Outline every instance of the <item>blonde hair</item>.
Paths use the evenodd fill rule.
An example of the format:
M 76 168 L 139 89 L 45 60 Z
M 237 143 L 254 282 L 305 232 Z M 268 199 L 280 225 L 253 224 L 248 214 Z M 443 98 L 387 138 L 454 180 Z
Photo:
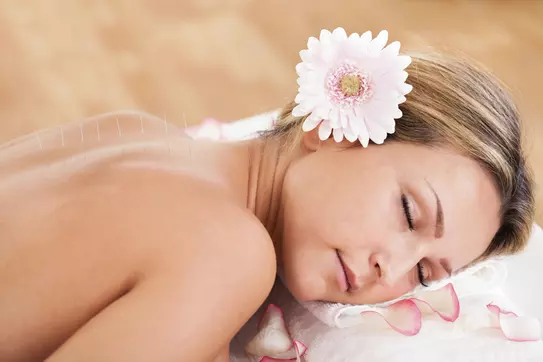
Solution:
M 495 77 L 472 62 L 459 58 L 450 58 L 439 56 L 412 56 L 413 61 L 407 70 L 409 77 L 407 82 L 413 86 L 413 91 L 407 95 L 407 101 L 399 106 L 404 116 L 397 120 L 395 132 L 388 137 L 384 144 L 393 140 L 427 145 L 431 147 L 440 146 L 449 147 L 477 161 L 493 178 L 501 199 L 501 225 L 481 259 L 491 256 L 516 253 L 525 247 L 531 230 L 534 214 L 533 182 L 521 146 L 521 126 L 518 112 L 509 94 Z M 295 117 L 290 113 L 296 104 L 292 102 L 281 111 L 274 128 L 264 133 L 264 137 L 279 138 L 285 147 L 297 146 L 303 132 L 301 126 L 306 117 Z

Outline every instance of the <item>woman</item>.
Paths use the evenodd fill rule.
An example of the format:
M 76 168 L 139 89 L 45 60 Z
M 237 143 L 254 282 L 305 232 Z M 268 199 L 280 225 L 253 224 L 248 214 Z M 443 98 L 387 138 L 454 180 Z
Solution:
M 489 256 L 515 253 L 524 247 L 532 224 L 533 205 L 532 184 L 522 150 L 519 116 L 508 94 L 489 74 L 460 59 L 414 57 L 407 69 L 412 90 L 400 83 L 402 91 L 393 96 L 394 106 L 375 113 L 365 113 L 365 123 L 355 124 L 356 109 L 347 123 L 328 114 L 308 97 L 308 81 L 318 66 L 315 54 L 326 54 L 326 44 L 337 44 L 335 61 L 359 57 L 337 51 L 343 43 L 356 53 L 361 45 L 382 55 L 374 65 L 393 59 L 407 66 L 394 49 L 385 48 L 382 34 L 369 43 L 366 34 L 347 37 L 342 30 L 321 33 L 320 43 L 312 39 L 299 67 L 300 96 L 282 110 L 276 125 L 257 139 L 232 143 L 198 142 L 182 136 L 182 131 L 148 114 L 124 112 L 101 115 L 78 123 L 25 136 L 2 147 L 0 154 L 0 237 L 3 241 L 0 260 L 0 361 L 228 361 L 228 342 L 266 298 L 275 280 L 276 267 L 282 268 L 289 291 L 299 300 L 323 300 L 350 303 L 374 303 L 395 298 L 419 285 L 433 282 Z M 342 63 L 330 76 L 328 105 L 356 106 L 360 110 L 383 95 L 377 75 L 357 73 L 356 63 Z

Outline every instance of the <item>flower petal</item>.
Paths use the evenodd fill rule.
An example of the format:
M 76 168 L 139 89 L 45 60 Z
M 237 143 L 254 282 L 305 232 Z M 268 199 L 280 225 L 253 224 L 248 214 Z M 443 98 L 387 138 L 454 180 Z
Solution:
M 395 132 L 395 125 L 396 123 L 393 117 L 385 117 L 380 119 L 376 119 L 374 122 L 378 124 L 389 134 L 391 134 Z
M 340 118 L 340 113 L 339 109 L 335 108 L 333 108 L 330 112 L 328 116 L 329 122 L 330 122 L 330 126 L 334 129 L 339 128 L 341 127 Z
M 402 111 L 398 108 L 400 107 L 396 107 L 392 110 L 394 110 L 393 117 L 393 119 L 398 119 L 402 117 L 403 115 Z
M 331 109 L 329 106 L 324 105 L 320 104 L 322 105 L 317 106 L 313 112 L 312 111 L 312 115 L 315 115 L 315 117 L 319 117 L 321 119 L 328 119 Z
M 303 63 L 298 63 L 295 68 L 298 75 L 300 76 L 304 74 L 306 72 L 310 70 L 307 67 L 306 63 L 301 62 Z
M 360 37 L 357 33 L 350 34 L 345 45 L 345 54 L 347 58 L 356 57 L 360 52 L 360 48 L 361 44 Z
M 340 124 L 342 128 L 347 128 L 349 124 L 348 121 L 348 116 L 347 114 L 349 110 L 340 109 L 338 113 L 339 120 L 339 124 Z
M 324 141 L 326 140 L 330 137 L 332 130 L 332 128 L 329 121 L 325 120 L 320 124 L 318 132 L 320 141 Z
M 308 50 L 313 51 L 318 51 L 320 46 L 320 40 L 314 37 L 310 37 L 308 40 L 307 45 Z
M 362 312 L 361 315 L 363 316 L 370 313 L 380 315 L 390 327 L 402 334 L 408 336 L 416 335 L 420 331 L 422 323 L 422 319 L 420 311 L 415 304 L 415 303 L 409 300 L 401 300 L 383 309 L 383 312 L 371 311 Z
M 383 48 L 386 44 L 388 40 L 388 31 L 384 30 L 380 32 L 376 38 L 372 40 L 369 46 L 369 50 L 370 54 L 375 55 L 377 55 Z
M 358 139 L 358 135 L 353 132 L 351 128 L 348 128 L 344 129 L 344 136 L 349 142 L 353 142 L 357 140 Z
M 282 352 L 288 351 L 291 347 L 292 343 L 286 327 L 283 314 L 280 308 L 272 304 L 269 304 L 265 312 L 259 325 L 259 331 L 256 335 L 245 347 L 245 351 L 250 354 L 256 356 L 272 356 Z
M 266 362 L 264 361 L 273 362 L 278 362 L 297 361 L 295 362 L 301 361 L 302 356 L 304 355 L 307 350 L 307 348 L 301 341 L 295 340 L 292 345 L 292 346 L 288 351 L 284 352 L 271 356 L 264 356 L 259 362 Z
M 312 109 L 304 108 L 305 104 L 304 102 L 304 104 L 300 104 L 295 107 L 292 111 L 291 114 L 295 117 L 302 117 L 308 114 L 312 111 Z
M 449 283 L 442 288 L 435 290 L 422 290 L 418 292 L 416 298 L 410 298 L 421 308 L 427 307 L 436 313 L 444 320 L 449 322 L 453 322 L 458 318 L 460 311 L 460 306 L 458 297 L 452 283 Z
M 369 45 L 372 39 L 372 32 L 370 31 L 365 31 L 360 37 L 360 38 L 362 45 Z
M 343 139 L 344 134 L 342 128 L 337 128 L 333 129 L 333 137 L 336 142 L 340 143 Z
M 410 93 L 412 91 L 413 87 L 412 85 L 406 83 L 402 83 L 401 85 L 400 83 L 400 92 L 404 95 Z
M 357 136 L 361 144 L 364 148 L 368 146 L 369 142 L 369 135 L 365 121 L 364 116 L 359 116 L 357 111 L 355 110 L 355 115 L 350 120 L 351 128 Z
M 396 64 L 401 68 L 399 69 L 404 69 L 411 64 L 411 62 L 412 60 L 410 56 L 405 55 L 401 55 L 401 56 L 396 57 Z
M 312 58 L 311 56 L 312 54 L 309 50 L 305 49 L 299 52 L 300 57 L 303 62 L 311 62 Z
M 368 129 L 369 137 L 374 143 L 378 144 L 382 144 L 386 138 L 387 137 L 387 133 L 385 129 L 380 124 L 373 120 L 366 120 L 366 125 Z
M 319 116 L 314 114 L 316 113 L 312 113 L 309 117 L 306 118 L 302 125 L 303 132 L 307 132 L 312 130 L 316 128 L 322 120 Z
M 299 85 L 298 94 L 295 99 L 297 105 L 292 112 L 292 116 L 301 117 L 320 112 L 318 118 L 328 121 L 319 123 L 316 117 L 305 121 L 303 127 L 304 131 L 318 127 L 321 140 L 329 138 L 333 130 L 340 129 L 332 134 L 335 140 L 347 139 L 353 141 L 357 138 L 364 147 L 372 140 L 376 143 L 383 143 L 388 134 L 395 131 L 395 119 L 403 117 L 398 105 L 406 100 L 405 94 L 411 92 L 412 86 L 405 83 L 407 74 L 404 70 L 411 62 L 410 56 L 399 56 L 400 42 L 393 42 L 387 46 L 388 32 L 384 29 L 373 39 L 370 30 L 360 35 L 356 33 L 349 35 L 339 26 L 331 32 L 325 29 L 320 32 L 319 39 L 312 37 L 308 39 L 306 50 L 299 53 L 303 61 L 296 68 L 299 77 L 296 81 Z M 364 94 L 355 94 L 343 97 L 336 83 L 346 74 L 356 74 L 362 77 L 368 77 L 372 85 L 371 94 L 364 88 Z M 356 128 L 351 125 L 351 118 L 362 120 Z M 361 112 L 353 116 L 352 110 L 356 108 Z
M 341 42 L 346 40 L 347 39 L 347 35 L 344 29 L 340 27 L 337 27 L 332 33 L 332 37 L 334 42 Z
M 322 29 L 320 33 L 320 37 L 319 38 L 321 42 L 330 42 L 332 35 L 332 34 L 329 30 L 325 29 Z
M 399 41 L 394 41 L 384 48 L 383 51 L 382 55 L 385 56 L 397 56 L 399 53 L 400 47 L 401 45 Z
M 307 94 L 302 93 L 298 93 L 295 98 L 295 103 L 299 104 L 303 102 L 303 101 L 309 97 Z
M 505 336 L 508 340 L 518 342 L 537 341 L 541 340 L 541 327 L 538 319 L 530 317 L 520 317 L 512 312 L 503 310 L 496 305 L 491 303 L 487 305 L 487 309 L 490 311 L 494 318 L 494 325 L 500 328 Z

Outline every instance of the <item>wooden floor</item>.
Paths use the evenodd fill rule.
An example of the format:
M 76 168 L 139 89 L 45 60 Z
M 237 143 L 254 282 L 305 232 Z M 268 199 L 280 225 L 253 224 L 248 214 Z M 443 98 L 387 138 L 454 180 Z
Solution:
M 400 40 L 404 50 L 432 51 L 437 50 L 460 51 L 482 61 L 508 83 L 515 95 L 529 130 L 528 148 L 538 183 L 543 184 L 543 101 L 540 88 L 543 84 L 543 1 L 533 0 L 460 1 L 306 0 L 105 0 L 83 1 L 57 0 L 0 0 L 0 141 L 37 129 L 62 123 L 93 114 L 124 108 L 139 108 L 165 117 L 181 125 L 183 113 L 192 124 L 208 116 L 230 120 L 277 108 L 294 97 L 296 90 L 295 63 L 309 36 L 318 35 L 320 29 L 342 26 L 349 32 L 389 30 L 391 39 Z M 543 193 L 538 194 L 538 222 L 543 223 Z

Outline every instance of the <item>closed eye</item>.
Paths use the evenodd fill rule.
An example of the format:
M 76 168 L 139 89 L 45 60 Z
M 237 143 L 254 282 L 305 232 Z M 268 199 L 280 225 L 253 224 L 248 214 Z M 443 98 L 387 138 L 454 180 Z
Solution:
M 417 265 L 418 277 L 420 284 L 424 286 L 424 287 L 428 287 L 428 286 L 425 281 L 426 278 L 425 273 L 425 269 L 423 265 L 419 262 Z
M 403 209 L 407 222 L 410 231 L 414 231 L 414 224 L 412 215 L 410 202 L 405 194 L 401 194 L 401 200 Z

